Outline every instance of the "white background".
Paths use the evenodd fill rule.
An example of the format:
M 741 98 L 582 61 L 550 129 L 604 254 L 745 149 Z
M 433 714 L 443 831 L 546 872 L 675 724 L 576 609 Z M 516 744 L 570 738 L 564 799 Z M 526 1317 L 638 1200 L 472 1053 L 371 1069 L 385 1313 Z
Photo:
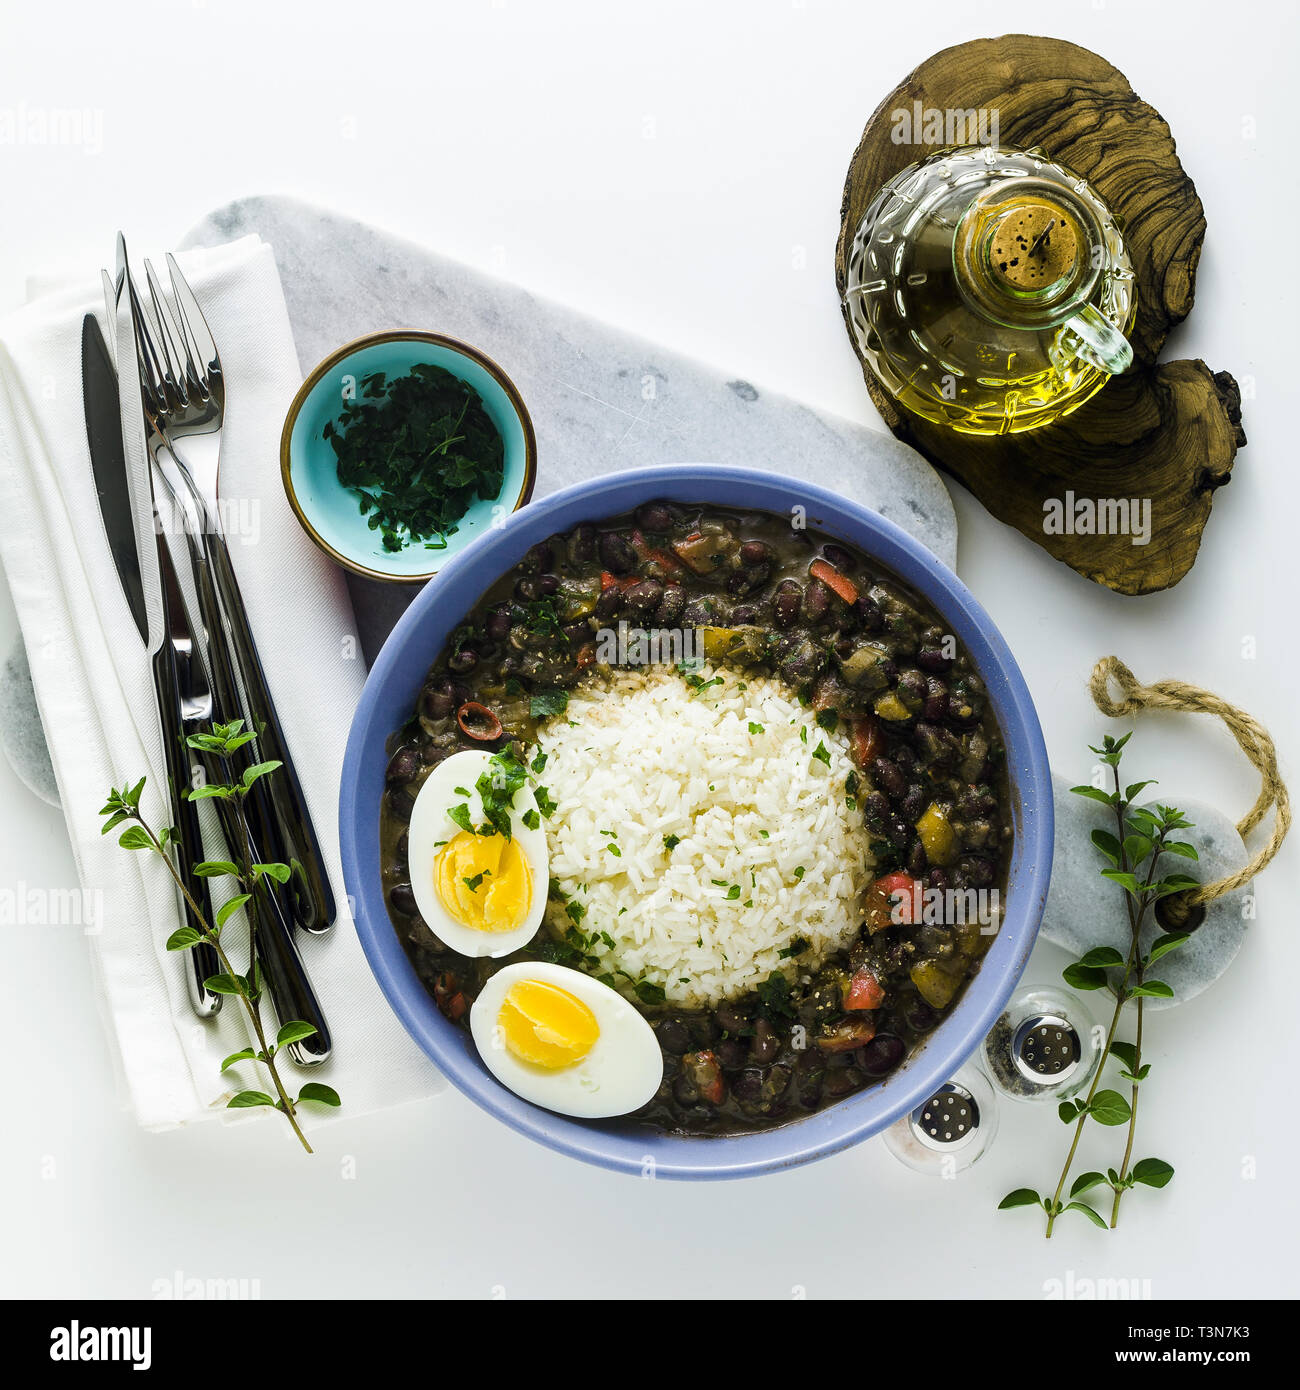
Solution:
M 330 204 L 821 407 L 876 423 L 836 307 L 831 266 L 844 170 L 867 115 L 900 78 L 933 50 L 998 28 L 966 5 L 750 0 L 721 3 L 466 3 L 144 3 L 33 5 L 0 2 L 0 106 L 88 107 L 103 113 L 102 150 L 0 146 L 0 310 L 20 302 L 29 272 L 97 270 L 121 226 L 137 244 L 173 243 L 204 211 L 241 194 L 284 191 Z M 1295 1259 L 1297 856 L 1287 852 L 1260 882 L 1259 920 L 1230 975 L 1199 1000 L 1153 1021 L 1139 1147 L 1175 1163 L 1173 1185 L 1131 1197 L 1115 1234 L 1068 1219 L 1048 1245 L 1033 1214 L 993 1210 L 1009 1187 L 1055 1180 L 1064 1130 L 1049 1112 L 1004 1104 L 998 1144 L 978 1167 L 948 1183 L 904 1170 L 877 1141 L 803 1170 L 740 1184 L 683 1185 L 618 1177 L 556 1156 L 509 1132 L 456 1095 L 326 1129 L 310 1162 L 270 1124 L 144 1135 L 118 1107 L 82 938 L 75 928 L 4 928 L 0 940 L 7 1082 L 0 1159 L 5 1293 L 145 1297 L 171 1277 L 256 1279 L 262 1296 L 950 1296 L 1044 1296 L 1051 1280 L 1147 1279 L 1153 1296 L 1297 1294 Z M 1294 452 L 1296 11 L 1290 3 L 1141 4 L 1082 0 L 1036 7 L 1040 29 L 1102 51 L 1169 121 L 1209 218 L 1195 311 L 1167 349 L 1233 372 L 1246 389 L 1249 444 L 1216 504 L 1197 568 L 1174 592 L 1135 601 L 1094 588 L 988 517 L 959 487 L 960 571 L 1009 638 L 1037 700 L 1055 767 L 1082 778 L 1101 727 L 1083 687 L 1093 661 L 1116 651 L 1145 679 L 1174 675 L 1211 687 L 1263 719 L 1296 773 L 1296 462 Z M 1202 721 L 1150 719 L 1133 744 L 1133 770 L 1240 815 L 1254 798 L 1251 775 L 1225 734 Z M 75 881 L 63 823 L 0 766 L 0 883 L 63 885 Z M 1048 980 L 1065 958 L 1041 944 L 1030 970 Z M 7 648 L 15 620 L 2 598 L 0 641 Z M 1114 1131 L 1090 1157 L 1114 1161 Z

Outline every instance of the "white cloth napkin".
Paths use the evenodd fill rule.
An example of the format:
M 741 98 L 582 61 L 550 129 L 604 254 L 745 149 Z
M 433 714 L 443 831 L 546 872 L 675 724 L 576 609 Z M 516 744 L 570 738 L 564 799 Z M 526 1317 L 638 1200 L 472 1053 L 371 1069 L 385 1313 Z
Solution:
M 183 959 L 162 946 L 177 920 L 166 869 L 152 856 L 120 849 L 113 834 L 102 838 L 98 813 L 109 787 L 150 777 L 143 805 L 155 826 L 165 823 L 161 742 L 147 713 L 153 706 L 148 661 L 120 588 L 100 519 L 85 434 L 81 386 L 81 329 L 86 312 L 105 313 L 96 284 L 42 295 L 0 323 L 0 550 L 29 653 L 33 680 L 81 880 L 80 905 L 60 894 L 60 912 L 79 911 L 97 973 L 127 1101 L 142 1126 L 160 1128 L 213 1116 L 242 1116 L 223 1107 L 232 1092 L 256 1081 L 253 1072 L 219 1074 L 220 1060 L 246 1044 L 241 1011 L 228 999 L 217 1022 L 202 1023 L 190 1012 Z M 268 680 L 316 827 L 340 909 L 335 928 L 321 937 L 299 934 L 300 949 L 333 1032 L 334 1056 L 324 1066 L 295 1072 L 295 1079 L 324 1081 L 340 1092 L 346 1116 L 434 1094 L 447 1084 L 403 1031 L 373 980 L 353 928 L 342 884 L 337 843 L 337 787 L 347 731 L 366 673 L 341 575 L 301 531 L 285 499 L 279 478 L 278 447 L 282 421 L 301 378 L 272 249 L 255 236 L 227 245 L 179 257 L 220 348 L 228 389 L 221 467 L 222 497 L 238 500 L 231 552 Z M 134 358 L 127 358 L 123 391 L 135 391 Z

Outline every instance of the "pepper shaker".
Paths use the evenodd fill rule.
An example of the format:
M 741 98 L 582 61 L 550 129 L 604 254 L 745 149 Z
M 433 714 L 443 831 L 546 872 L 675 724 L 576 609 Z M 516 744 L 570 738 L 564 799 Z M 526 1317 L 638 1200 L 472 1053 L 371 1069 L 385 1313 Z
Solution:
M 983 1042 L 983 1061 L 994 1084 L 1010 1098 L 1033 1102 L 1066 1100 L 1088 1086 L 1096 1070 L 1101 1052 L 1100 1028 L 1084 1001 L 1076 995 L 1055 987 L 1023 986 L 1015 993 Z

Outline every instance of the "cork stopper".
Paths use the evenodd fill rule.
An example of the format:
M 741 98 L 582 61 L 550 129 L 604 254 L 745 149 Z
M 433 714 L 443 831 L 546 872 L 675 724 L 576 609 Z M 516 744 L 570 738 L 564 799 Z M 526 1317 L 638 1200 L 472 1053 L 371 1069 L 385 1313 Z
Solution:
M 1003 213 L 994 230 L 989 245 L 989 263 L 992 274 L 1016 293 L 1032 293 L 1058 284 L 1074 272 L 1079 253 L 1080 238 L 1074 221 L 1062 207 L 1045 199 L 1033 198 L 1020 203 Z

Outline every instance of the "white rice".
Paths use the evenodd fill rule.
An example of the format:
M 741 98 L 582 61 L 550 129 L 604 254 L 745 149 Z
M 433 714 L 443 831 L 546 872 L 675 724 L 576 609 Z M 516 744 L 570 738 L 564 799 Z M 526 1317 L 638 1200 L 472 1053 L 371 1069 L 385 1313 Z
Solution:
M 687 1006 L 710 1005 L 745 992 L 779 971 L 792 981 L 851 940 L 862 923 L 861 906 L 873 862 L 860 814 L 852 811 L 846 781 L 853 771 L 843 734 L 825 731 L 778 681 L 704 666 L 697 679 L 721 683 L 693 689 L 675 669 L 662 667 L 613 673 L 605 685 L 573 695 L 566 711 L 539 728 L 539 745 L 548 757 L 539 779 L 558 806 L 546 826 L 552 878 L 563 896 L 548 905 L 548 923 L 559 936 L 572 924 L 568 902 L 601 961 L 594 973 L 616 969 L 662 987 L 668 1000 Z M 808 947 L 784 958 L 780 952 L 802 939 Z M 830 763 L 813 755 L 824 748 Z

